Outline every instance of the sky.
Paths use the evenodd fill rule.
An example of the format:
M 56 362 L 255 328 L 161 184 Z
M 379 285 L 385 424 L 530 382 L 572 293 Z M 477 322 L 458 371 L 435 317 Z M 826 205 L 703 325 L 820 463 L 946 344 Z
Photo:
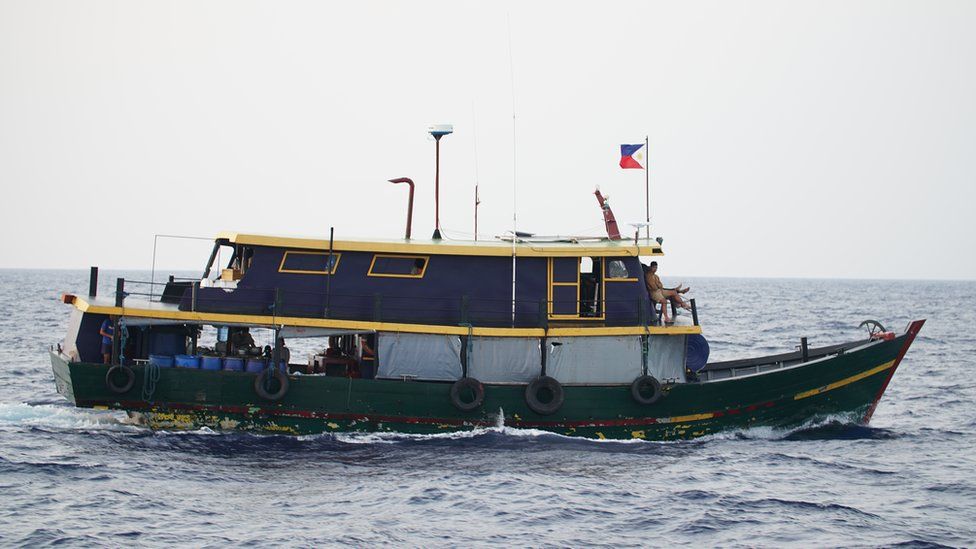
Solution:
M 619 144 L 648 141 L 652 233 L 664 239 L 663 273 L 688 276 L 974 279 L 976 275 L 976 48 L 976 3 L 875 1 L 762 2 L 273 2 L 237 1 L 183 2 L 0 0 L 0 181 L 5 205 L 0 220 L 0 268 L 151 268 L 155 242 L 157 268 L 198 269 L 205 264 L 211 243 L 155 235 L 215 236 L 220 230 L 327 238 L 332 226 L 337 238 L 403 236 L 407 190 L 386 180 L 406 176 L 417 181 L 413 236 L 428 237 L 434 226 L 434 143 L 425 131 L 433 123 L 453 124 L 455 132 L 441 141 L 441 225 L 450 239 L 472 239 L 474 186 L 480 185 L 479 238 L 494 238 L 516 225 L 518 230 L 549 235 L 606 234 L 593 189 L 606 193 L 621 226 L 645 220 L 643 171 L 619 169 Z

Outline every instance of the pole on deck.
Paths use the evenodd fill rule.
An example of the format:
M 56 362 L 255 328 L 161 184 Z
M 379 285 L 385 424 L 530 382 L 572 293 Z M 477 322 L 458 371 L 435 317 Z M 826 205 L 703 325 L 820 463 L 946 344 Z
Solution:
M 645 191 L 646 213 L 646 236 L 649 241 L 650 239 L 650 226 L 649 203 L 649 136 L 645 135 L 645 163 L 644 167 L 645 171 Z
M 124 278 L 117 278 L 116 292 L 115 297 L 115 307 L 123 307 L 123 302 L 125 295 L 124 290 L 125 282 Z
M 324 313 L 325 318 L 329 318 L 329 313 L 331 293 L 331 283 L 332 277 L 335 271 L 335 266 L 333 265 L 334 251 L 334 227 L 330 227 L 329 252 L 327 263 L 327 288 L 326 303 Z M 409 219 L 408 221 L 408 234 L 409 232 Z
M 802 361 L 807 362 L 809 357 L 808 344 L 807 337 L 801 337 L 801 346 L 800 344 L 801 349 Z
M 91 266 L 90 271 L 89 296 L 92 297 L 96 297 L 97 293 L 98 273 L 98 266 Z

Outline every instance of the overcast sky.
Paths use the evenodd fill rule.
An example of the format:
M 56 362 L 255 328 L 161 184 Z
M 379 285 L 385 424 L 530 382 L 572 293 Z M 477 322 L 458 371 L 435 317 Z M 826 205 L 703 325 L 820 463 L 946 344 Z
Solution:
M 644 219 L 644 173 L 618 168 L 619 144 L 649 140 L 653 232 L 665 238 L 664 272 L 669 275 L 910 278 L 976 278 L 976 3 L 972 2 L 295 2 L 0 1 L 0 178 L 5 206 L 0 217 L 0 267 L 149 268 L 156 233 L 211 237 L 221 230 L 326 237 L 332 225 L 338 237 L 400 237 L 405 223 L 406 187 L 385 180 L 406 175 L 418 183 L 413 234 L 426 237 L 433 229 L 434 144 L 425 133 L 429 123 L 453 123 L 456 133 L 442 140 L 442 225 L 453 238 L 471 238 L 475 181 L 481 184 L 480 233 L 487 238 L 511 229 L 515 177 L 519 229 L 544 234 L 605 234 L 593 190 L 599 184 L 622 225 Z M 160 240 L 160 267 L 197 268 L 205 264 L 209 243 Z

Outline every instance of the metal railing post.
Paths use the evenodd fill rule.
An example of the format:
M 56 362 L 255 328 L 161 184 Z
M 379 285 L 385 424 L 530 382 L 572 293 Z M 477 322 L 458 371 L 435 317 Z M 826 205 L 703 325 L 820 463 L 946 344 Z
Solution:
M 200 281 L 194 281 L 191 287 L 191 311 L 194 312 L 197 310 L 198 293 L 200 286 Z
M 124 290 L 125 282 L 124 278 L 117 278 L 116 292 L 115 297 L 115 307 L 122 307 L 125 295 Z
M 98 271 L 98 266 L 90 266 L 90 272 L 89 297 L 96 297 L 97 293 Z
M 464 295 L 461 297 L 460 308 L 460 323 L 465 324 L 469 323 L 470 309 L 470 299 L 468 295 Z
M 699 324 L 698 312 L 697 310 L 696 301 L 693 297 L 691 300 L 690 298 L 690 303 L 692 311 L 693 323 L 696 326 L 700 325 Z

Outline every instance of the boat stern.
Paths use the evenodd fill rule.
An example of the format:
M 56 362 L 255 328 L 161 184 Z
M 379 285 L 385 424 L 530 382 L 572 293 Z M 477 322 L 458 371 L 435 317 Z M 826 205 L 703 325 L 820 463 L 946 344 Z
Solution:
M 72 404 L 76 404 L 71 376 L 70 365 L 66 357 L 54 349 L 49 350 L 51 360 L 54 379 L 57 391 L 61 395 Z

